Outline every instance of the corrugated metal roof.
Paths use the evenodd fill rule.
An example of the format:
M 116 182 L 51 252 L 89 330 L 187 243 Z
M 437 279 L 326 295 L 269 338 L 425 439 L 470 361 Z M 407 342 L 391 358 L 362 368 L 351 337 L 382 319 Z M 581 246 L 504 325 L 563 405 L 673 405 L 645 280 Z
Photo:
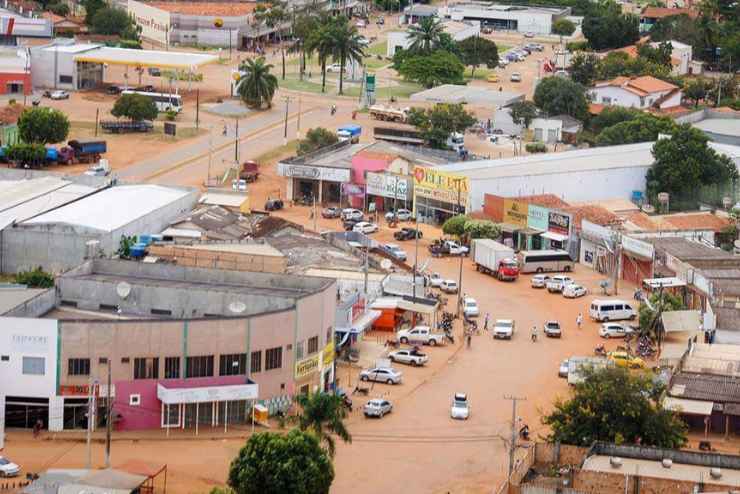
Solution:
M 682 372 L 673 377 L 672 384 L 669 394 L 674 397 L 678 397 L 688 399 L 711 401 L 722 403 L 740 403 L 740 378 L 734 377 Z

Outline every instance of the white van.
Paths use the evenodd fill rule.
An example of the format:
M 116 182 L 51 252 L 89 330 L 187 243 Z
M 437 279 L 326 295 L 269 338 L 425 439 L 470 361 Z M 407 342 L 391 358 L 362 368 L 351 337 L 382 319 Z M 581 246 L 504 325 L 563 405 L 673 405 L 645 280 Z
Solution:
M 628 319 L 633 320 L 637 315 L 637 311 L 633 304 L 622 300 L 601 300 L 597 299 L 592 301 L 589 312 L 590 317 L 597 321 L 608 321 Z

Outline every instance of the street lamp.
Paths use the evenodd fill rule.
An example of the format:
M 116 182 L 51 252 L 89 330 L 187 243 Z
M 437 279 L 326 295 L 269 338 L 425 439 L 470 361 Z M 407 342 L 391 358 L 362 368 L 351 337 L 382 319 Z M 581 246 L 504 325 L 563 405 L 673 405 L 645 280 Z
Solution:
M 232 53 L 232 28 L 228 28 L 229 48 L 229 61 L 231 61 Z M 224 20 L 220 18 L 216 18 L 213 23 L 215 28 L 219 29 L 223 28 L 224 24 Z

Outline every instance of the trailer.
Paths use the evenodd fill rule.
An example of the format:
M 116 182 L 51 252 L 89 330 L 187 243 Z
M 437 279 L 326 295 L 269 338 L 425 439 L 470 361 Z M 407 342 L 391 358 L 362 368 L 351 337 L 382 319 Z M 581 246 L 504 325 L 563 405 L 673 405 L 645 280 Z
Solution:
M 407 129 L 386 127 L 375 127 L 373 131 L 374 137 L 377 140 L 382 140 L 401 143 L 404 144 L 417 145 L 421 146 L 425 144 L 425 140 L 420 132 L 409 126 Z
M 517 280 L 519 271 L 514 250 L 505 245 L 490 239 L 473 239 L 472 246 L 473 260 L 476 266 L 477 271 L 493 275 L 500 280 Z
M 405 123 L 408 117 L 409 108 L 400 109 L 378 105 L 374 105 L 369 108 L 369 113 L 372 118 L 377 120 L 402 123 Z
M 107 144 L 105 140 L 98 140 L 91 139 L 87 140 L 72 140 L 68 141 L 68 145 L 59 150 L 59 161 L 66 164 L 83 163 L 93 163 L 99 161 L 102 154 L 106 153 L 107 149 Z

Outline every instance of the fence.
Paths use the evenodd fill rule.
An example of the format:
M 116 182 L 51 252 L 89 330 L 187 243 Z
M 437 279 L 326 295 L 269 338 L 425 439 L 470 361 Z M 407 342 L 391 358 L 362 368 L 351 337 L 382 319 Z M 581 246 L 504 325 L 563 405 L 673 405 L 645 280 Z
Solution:
M 568 487 L 564 487 L 545 484 L 536 483 L 530 483 L 524 484 L 521 488 L 521 494 L 586 494 L 582 491 L 579 491 Z

